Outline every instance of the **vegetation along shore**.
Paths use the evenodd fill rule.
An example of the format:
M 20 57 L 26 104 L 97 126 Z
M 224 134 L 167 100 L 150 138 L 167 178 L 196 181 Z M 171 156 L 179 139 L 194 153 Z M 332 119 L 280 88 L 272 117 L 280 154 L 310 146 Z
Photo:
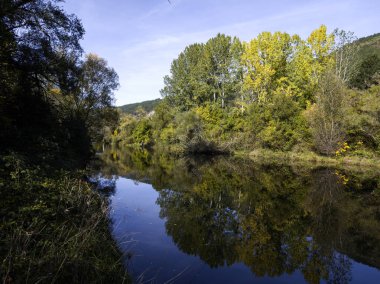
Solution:
M 331 34 L 323 24 L 305 39 L 283 32 L 263 32 L 249 42 L 241 42 L 238 38 L 220 34 L 204 43 L 197 43 L 187 46 L 172 63 L 169 75 L 164 78 L 165 86 L 161 91 L 162 100 L 120 107 L 121 119 L 118 127 L 106 137 L 106 142 L 121 146 L 150 147 L 165 149 L 177 154 L 208 153 L 222 152 L 231 153 L 251 153 L 251 157 L 266 157 L 327 163 L 331 165 L 341 164 L 360 165 L 366 164 L 377 165 L 379 160 L 380 124 L 379 116 L 380 102 L 380 34 L 358 39 L 350 32 L 335 29 Z

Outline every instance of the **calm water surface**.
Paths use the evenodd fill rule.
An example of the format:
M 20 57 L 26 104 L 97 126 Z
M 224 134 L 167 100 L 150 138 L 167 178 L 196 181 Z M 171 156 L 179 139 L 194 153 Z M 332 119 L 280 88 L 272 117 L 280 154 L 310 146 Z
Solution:
M 361 174 L 349 171 L 321 168 L 308 169 L 301 167 L 257 165 L 251 161 L 225 157 L 194 159 L 181 159 L 141 151 L 132 153 L 110 150 L 103 155 L 105 164 L 99 177 L 106 185 L 111 202 L 112 234 L 123 252 L 126 267 L 136 282 L 151 283 L 380 283 L 380 176 L 374 173 Z

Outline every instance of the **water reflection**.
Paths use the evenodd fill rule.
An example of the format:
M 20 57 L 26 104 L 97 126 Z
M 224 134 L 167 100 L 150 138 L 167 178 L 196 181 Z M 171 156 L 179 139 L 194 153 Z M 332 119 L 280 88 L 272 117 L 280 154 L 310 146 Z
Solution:
M 250 161 L 226 157 L 189 159 L 178 159 L 161 153 L 151 154 L 146 151 L 124 152 L 110 150 L 103 155 L 105 163 L 102 173 L 105 177 L 119 176 L 150 183 L 159 192 L 156 201 L 160 208 L 159 216 L 165 221 L 166 232 L 173 240 L 177 248 L 186 254 L 196 256 L 213 268 L 219 268 L 241 263 L 250 269 L 254 277 L 270 276 L 275 277 L 301 272 L 305 281 L 309 283 L 318 283 L 323 280 L 330 283 L 366 282 L 371 283 L 371 276 L 380 277 L 380 247 L 380 203 L 379 176 L 321 168 L 310 169 L 273 165 L 255 165 Z M 366 274 L 368 266 L 375 267 L 375 274 Z M 353 265 L 359 262 L 367 265 L 353 269 Z M 158 282 L 165 280 L 157 278 Z

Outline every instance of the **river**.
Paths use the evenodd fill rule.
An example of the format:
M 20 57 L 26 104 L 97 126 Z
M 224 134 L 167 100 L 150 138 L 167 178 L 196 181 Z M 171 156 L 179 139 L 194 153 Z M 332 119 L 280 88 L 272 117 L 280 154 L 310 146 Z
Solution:
M 217 157 L 178 158 L 160 153 L 150 153 L 146 151 L 124 151 L 108 149 L 102 156 L 104 164 L 97 178 L 103 185 L 103 190 L 111 200 L 110 214 L 112 234 L 124 256 L 125 267 L 136 283 L 146 283 L 379 283 L 380 277 L 380 177 L 378 173 L 316 167 L 256 164 L 248 159 L 221 156 Z

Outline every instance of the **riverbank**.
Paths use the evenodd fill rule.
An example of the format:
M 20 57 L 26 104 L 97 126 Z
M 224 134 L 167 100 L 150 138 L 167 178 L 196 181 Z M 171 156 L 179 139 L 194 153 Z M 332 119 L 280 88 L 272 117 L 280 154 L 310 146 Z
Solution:
M 244 157 L 248 157 L 254 161 L 262 163 L 275 163 L 298 164 L 310 167 L 321 166 L 343 168 L 353 168 L 365 170 L 380 170 L 380 158 L 375 156 L 371 158 L 350 155 L 335 157 L 322 156 L 312 152 L 289 152 L 273 151 L 266 149 L 257 149 L 252 151 L 236 151 L 233 155 Z
M 19 283 L 23 282 L 38 283 L 73 283 L 122 283 L 128 280 L 121 258 L 122 256 L 113 240 L 109 230 L 108 207 L 108 199 L 101 197 L 82 177 L 85 172 L 55 171 L 48 172 L 38 167 L 26 166 L 23 161 L 13 156 L 3 159 L 0 169 L 1 203 L 0 209 L 1 217 L 0 233 L 1 237 L 0 256 L 1 260 L 0 265 L 1 278 L 4 283 Z

